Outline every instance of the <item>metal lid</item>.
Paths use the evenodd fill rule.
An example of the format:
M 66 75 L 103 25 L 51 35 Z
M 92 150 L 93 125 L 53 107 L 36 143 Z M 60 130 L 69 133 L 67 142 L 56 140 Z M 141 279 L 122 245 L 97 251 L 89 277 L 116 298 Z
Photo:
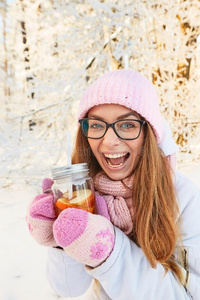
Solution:
M 78 164 L 74 164 L 63 167 L 58 167 L 52 168 L 52 172 L 53 180 L 63 178 L 67 176 L 71 176 L 72 174 L 84 172 L 88 172 L 89 169 L 88 168 L 87 163 L 80 163 Z

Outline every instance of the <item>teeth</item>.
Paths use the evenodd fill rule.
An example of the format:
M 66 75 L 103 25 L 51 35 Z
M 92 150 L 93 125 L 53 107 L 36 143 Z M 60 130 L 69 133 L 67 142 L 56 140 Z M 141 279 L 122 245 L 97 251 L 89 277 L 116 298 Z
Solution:
M 112 165 L 108 160 L 108 165 L 113 168 L 117 168 L 123 165 L 123 163 L 121 163 L 118 165 Z
M 105 157 L 110 158 L 117 158 L 125 156 L 127 153 L 123 153 L 121 154 L 104 154 Z

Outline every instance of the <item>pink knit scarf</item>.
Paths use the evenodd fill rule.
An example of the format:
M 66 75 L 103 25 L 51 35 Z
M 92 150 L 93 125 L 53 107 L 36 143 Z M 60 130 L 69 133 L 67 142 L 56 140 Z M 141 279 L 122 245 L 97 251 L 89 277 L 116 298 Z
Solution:
M 133 225 L 134 209 L 132 199 L 133 175 L 124 179 L 120 181 L 114 181 L 109 178 L 102 170 L 97 175 L 93 176 L 95 189 L 100 193 L 98 194 L 103 195 L 107 204 L 108 210 L 109 215 L 113 224 L 122 230 L 125 234 L 129 234 L 133 229 Z

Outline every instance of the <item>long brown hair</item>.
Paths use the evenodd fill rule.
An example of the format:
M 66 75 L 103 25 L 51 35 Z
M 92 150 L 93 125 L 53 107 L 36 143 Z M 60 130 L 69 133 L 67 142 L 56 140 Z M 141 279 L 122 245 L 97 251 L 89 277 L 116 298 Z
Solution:
M 181 281 L 182 275 L 181 271 L 173 258 L 173 254 L 178 238 L 181 238 L 177 221 L 179 212 L 173 181 L 173 171 L 167 158 L 158 146 L 154 133 L 148 123 L 146 125 L 144 145 L 142 149 L 141 158 L 134 173 L 134 181 L 135 181 L 133 190 L 135 211 L 133 238 L 143 250 L 151 266 L 155 268 L 157 262 L 161 263 L 164 267 L 166 271 L 170 270 L 174 272 Z
M 162 264 L 166 271 L 171 270 L 181 281 L 181 271 L 173 258 L 173 254 L 179 235 L 180 235 L 178 225 L 176 222 L 178 215 L 178 210 L 172 177 L 172 170 L 167 159 L 159 148 L 154 134 L 151 128 L 147 123 L 144 134 L 144 144 L 141 150 L 141 157 L 134 173 L 133 202 L 135 209 L 135 213 L 133 222 L 134 228 L 129 237 L 141 247 L 152 267 L 155 268 L 158 262 Z M 77 133 L 75 146 L 72 157 L 72 163 L 76 163 L 87 162 L 89 167 L 90 175 L 92 177 L 98 173 L 101 169 L 90 147 L 86 137 L 85 137 L 82 132 L 80 127 Z

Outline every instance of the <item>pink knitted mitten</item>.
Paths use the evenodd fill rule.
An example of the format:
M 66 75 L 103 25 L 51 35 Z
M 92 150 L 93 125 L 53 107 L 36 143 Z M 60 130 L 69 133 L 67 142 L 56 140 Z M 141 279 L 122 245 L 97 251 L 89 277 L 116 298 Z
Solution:
M 115 239 L 113 226 L 109 220 L 99 215 L 95 215 L 81 209 L 68 208 L 62 212 L 54 223 L 53 227 L 53 231 L 55 239 L 58 245 L 64 248 L 65 252 L 70 256 L 74 258 L 78 261 L 84 264 L 92 267 L 96 267 L 106 260 L 109 256 L 113 248 Z
M 46 246 L 57 246 L 53 236 L 53 224 L 56 218 L 56 215 L 54 207 L 54 200 L 51 188 L 53 182 L 50 178 L 45 178 L 42 183 L 42 188 L 43 194 L 37 195 L 29 206 L 27 212 L 27 221 L 29 228 L 29 230 L 34 239 L 40 244 Z
M 110 220 L 110 217 L 108 213 L 108 209 L 107 204 L 103 196 L 99 195 L 96 191 L 95 194 L 95 199 L 97 214 L 103 216 L 109 220 Z

